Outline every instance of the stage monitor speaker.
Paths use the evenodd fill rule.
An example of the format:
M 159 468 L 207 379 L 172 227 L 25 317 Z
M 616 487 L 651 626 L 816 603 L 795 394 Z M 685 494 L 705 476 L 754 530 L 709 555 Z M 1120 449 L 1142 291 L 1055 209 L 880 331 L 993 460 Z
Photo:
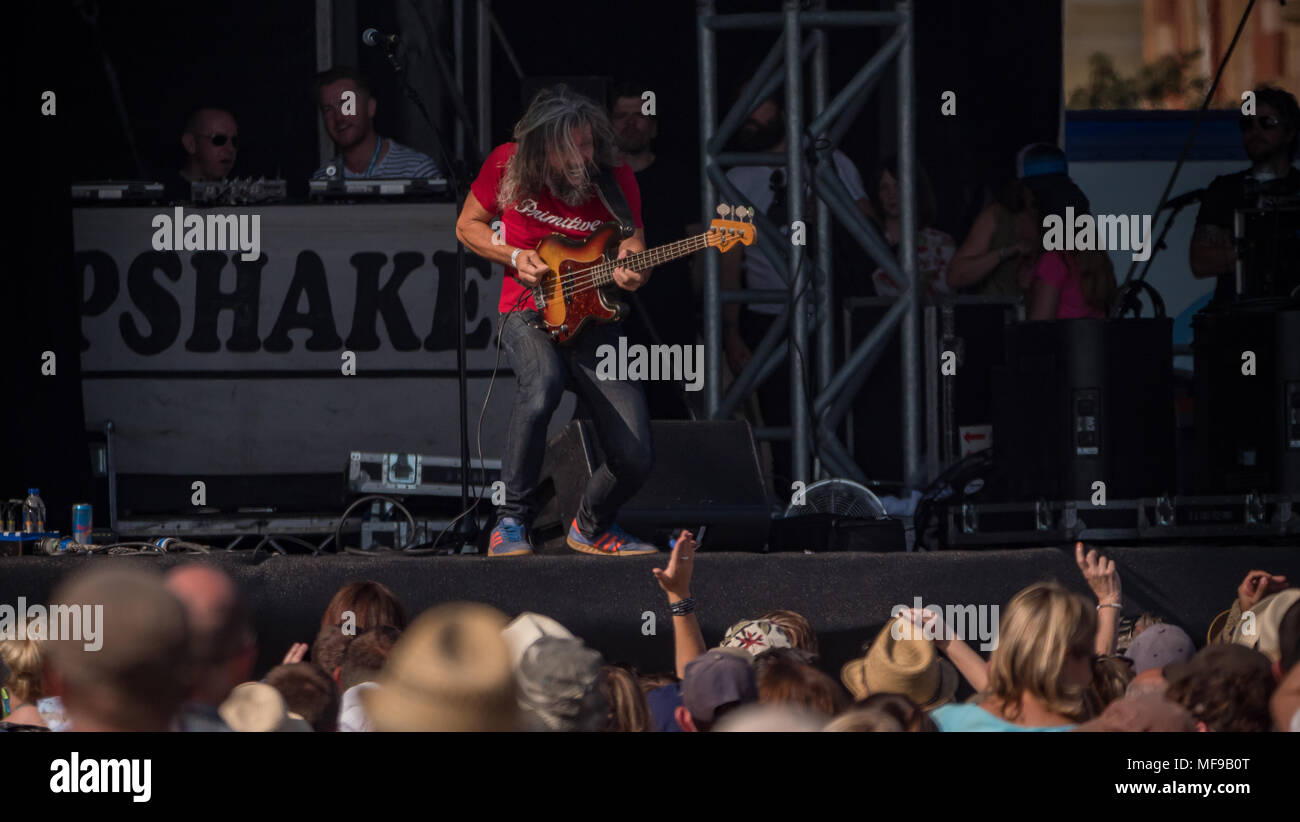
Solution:
M 622 509 L 617 520 L 622 528 L 665 549 L 671 531 L 683 527 L 695 530 L 707 525 L 702 549 L 764 551 L 769 537 L 771 511 L 751 430 L 746 422 L 726 420 L 694 422 L 652 421 L 655 464 L 644 486 Z M 563 543 L 590 475 L 604 460 L 589 422 L 573 420 L 549 443 L 543 462 L 538 511 L 533 526 L 535 548 L 545 551 L 570 551 Z
M 1300 309 L 1282 310 L 1276 305 L 1262 303 L 1201 312 L 1193 318 L 1196 392 L 1195 417 L 1197 452 L 1201 459 L 1197 490 L 1206 493 L 1256 492 L 1291 494 L 1300 493 Z
M 1085 319 L 1023 323 L 1006 328 L 1006 367 L 994 370 L 994 421 L 993 446 L 1005 477 L 999 496 L 1007 501 L 1046 500 L 1092 500 L 1095 482 L 1103 481 L 1107 499 L 1129 499 L 1175 493 L 1175 416 L 1172 367 L 1172 320 L 1165 318 L 1115 320 Z

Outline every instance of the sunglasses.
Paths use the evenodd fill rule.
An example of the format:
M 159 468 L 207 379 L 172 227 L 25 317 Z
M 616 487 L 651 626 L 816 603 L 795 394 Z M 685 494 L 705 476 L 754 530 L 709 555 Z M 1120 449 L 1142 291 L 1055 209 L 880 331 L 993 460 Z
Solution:
M 210 140 L 213 146 L 218 147 L 225 145 L 228 139 L 234 148 L 238 148 L 239 142 L 238 136 L 229 136 L 223 133 L 215 133 L 210 135 L 200 134 L 197 136 L 201 136 Z
M 1281 125 L 1281 121 L 1275 116 L 1241 115 L 1238 122 L 1239 128 L 1243 133 L 1249 131 L 1253 125 L 1257 126 L 1263 130 L 1272 130 L 1277 128 Z

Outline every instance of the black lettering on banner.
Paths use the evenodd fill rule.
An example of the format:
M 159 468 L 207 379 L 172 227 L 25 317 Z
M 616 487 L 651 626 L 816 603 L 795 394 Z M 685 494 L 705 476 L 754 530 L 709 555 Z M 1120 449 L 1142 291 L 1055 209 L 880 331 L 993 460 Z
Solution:
M 295 272 L 273 330 L 263 343 L 265 350 L 278 353 L 290 351 L 293 345 L 287 331 L 298 328 L 310 329 L 312 333 L 305 345 L 309 351 L 329 351 L 338 349 L 342 343 L 335 327 L 327 280 L 322 262 L 318 255 L 310 251 L 301 251 L 296 259 Z M 309 305 L 305 312 L 298 311 L 297 306 L 305 293 Z
M 110 308 L 120 292 L 120 281 L 118 269 L 113 258 L 105 252 L 97 250 L 74 252 L 73 260 L 74 270 L 81 273 L 80 288 L 81 302 L 79 308 L 80 316 L 85 317 L 99 316 Z M 83 353 L 90 348 L 90 341 L 82 334 L 80 349 Z M 86 296 L 85 280 L 89 273 L 91 284 L 90 295 Z
M 187 350 L 208 353 L 220 350 L 221 345 L 217 332 L 217 321 L 221 311 L 230 310 L 234 313 L 232 331 L 226 347 L 228 351 L 251 352 L 259 350 L 258 326 L 261 270 L 268 258 L 264 254 L 252 261 L 242 261 L 235 255 L 236 284 L 233 292 L 223 292 L 220 287 L 221 275 L 227 260 L 225 252 L 204 251 L 192 254 L 191 263 L 196 271 L 194 329 L 185 346 Z
M 398 294 L 399 289 L 411 272 L 425 264 L 423 254 L 416 252 L 399 252 L 393 256 L 393 273 L 383 287 L 379 286 L 380 271 L 387 261 L 387 255 L 377 252 L 362 252 L 353 255 L 350 261 L 357 270 L 357 288 L 352 327 L 345 346 L 352 351 L 374 351 L 380 347 L 380 340 L 376 332 L 378 315 L 382 314 L 392 349 L 399 351 L 411 351 L 420 348 L 420 340 L 414 331 Z
M 433 262 L 438 271 L 438 287 L 431 333 L 424 339 L 424 349 L 428 351 L 452 350 L 457 347 L 456 325 L 457 319 L 456 293 L 458 285 L 457 256 L 455 252 L 436 251 L 433 255 Z M 486 349 L 490 344 L 493 326 L 491 320 L 485 317 L 480 319 L 472 331 L 467 331 L 466 349 Z M 475 320 L 479 304 L 478 285 L 474 280 L 469 280 L 463 297 L 466 301 L 466 319 L 470 322 Z M 493 272 L 489 263 L 478 255 L 466 254 L 466 268 L 478 271 L 485 280 L 490 280 Z
M 182 267 L 179 256 L 176 252 L 149 251 L 141 254 L 132 263 L 127 274 L 127 287 L 131 300 L 147 321 L 150 328 L 148 336 L 141 332 L 135 318 L 126 310 L 120 315 L 119 324 L 123 340 L 132 351 L 141 355 L 153 355 L 165 350 L 177 340 L 181 324 L 181 311 L 177 299 L 153 277 L 155 269 L 174 282 L 179 281 Z

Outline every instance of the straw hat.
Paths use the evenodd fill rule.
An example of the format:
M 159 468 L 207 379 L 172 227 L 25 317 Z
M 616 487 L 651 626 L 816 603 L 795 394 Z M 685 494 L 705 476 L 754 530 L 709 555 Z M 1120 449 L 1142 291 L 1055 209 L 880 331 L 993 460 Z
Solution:
M 361 694 L 365 711 L 378 731 L 506 731 L 517 729 L 517 705 L 509 652 L 501 634 L 506 622 L 504 615 L 489 606 L 470 603 L 454 603 L 437 606 L 418 617 L 395 645 L 375 688 Z
M 240 732 L 312 732 L 312 727 L 302 717 L 289 711 L 281 694 L 273 686 L 260 682 L 247 682 L 236 686 L 218 709 L 219 715 L 232 730 Z
M 897 622 L 903 622 L 900 617 L 884 627 L 865 656 L 851 660 L 841 668 L 841 681 L 857 700 L 876 693 L 894 693 L 906 696 L 923 709 L 931 709 L 950 702 L 955 694 L 958 681 L 957 671 L 947 660 L 940 658 L 932 642 L 920 636 L 920 631 L 899 631 L 905 639 L 895 639 L 891 628 Z

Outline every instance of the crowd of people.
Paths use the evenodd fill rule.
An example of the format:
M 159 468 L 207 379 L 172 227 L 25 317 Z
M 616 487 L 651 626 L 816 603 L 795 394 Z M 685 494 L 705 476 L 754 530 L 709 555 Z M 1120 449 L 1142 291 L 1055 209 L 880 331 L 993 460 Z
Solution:
M 859 656 L 829 673 L 822 664 L 816 628 L 798 612 L 774 610 L 740 619 L 710 648 L 693 613 L 694 539 L 683 531 L 663 568 L 652 570 L 673 615 L 675 669 L 651 674 L 611 662 L 552 617 L 526 612 L 511 618 L 489 605 L 461 602 L 439 603 L 408 623 L 406 607 L 389 588 L 375 581 L 351 582 L 337 591 L 324 612 L 314 641 L 288 647 L 282 662 L 253 680 L 258 643 L 248 603 L 231 578 L 211 564 L 183 564 L 164 574 L 108 559 L 71 575 L 55 591 L 52 604 L 103 604 L 102 647 L 30 637 L 0 640 L 5 731 L 367 732 L 372 731 L 575 731 L 666 732 L 742 731 L 1300 731 L 1300 591 L 1283 577 L 1252 570 L 1238 587 L 1236 600 L 1210 627 L 1202 649 L 1183 628 L 1147 613 L 1126 625 L 1121 580 L 1114 563 L 1078 544 L 1075 558 L 1095 602 L 1051 580 L 1028 585 L 1001 608 L 1000 630 L 987 658 L 952 632 L 940 612 L 901 608 Z

